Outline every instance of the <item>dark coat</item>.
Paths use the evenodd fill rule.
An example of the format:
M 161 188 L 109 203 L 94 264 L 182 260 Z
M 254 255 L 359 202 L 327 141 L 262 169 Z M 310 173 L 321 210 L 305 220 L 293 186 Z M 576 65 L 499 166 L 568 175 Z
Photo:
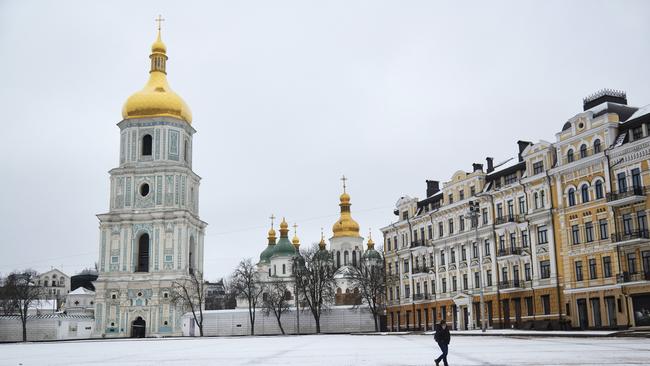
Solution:
M 444 329 L 439 326 L 434 336 L 435 341 L 439 344 L 449 345 L 450 341 L 450 336 L 449 327 L 444 328 Z

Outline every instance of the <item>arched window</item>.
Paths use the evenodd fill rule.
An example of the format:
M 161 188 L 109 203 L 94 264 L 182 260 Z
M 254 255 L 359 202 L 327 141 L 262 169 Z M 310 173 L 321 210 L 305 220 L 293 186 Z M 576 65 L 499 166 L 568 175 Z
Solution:
M 52 280 L 52 287 L 56 287 L 57 285 L 57 284 L 56 280 Z
M 138 251 L 136 272 L 148 272 L 149 262 L 149 236 L 146 232 L 139 237 L 138 243 Z
M 594 142 L 593 147 L 594 153 L 599 153 L 601 150 L 601 143 L 599 139 L 596 139 Z
M 272 274 L 271 269 L 269 266 L 268 272 L 268 276 L 271 276 Z
M 539 200 L 538 202 L 539 196 L 537 192 L 535 192 L 534 195 L 534 204 L 536 209 L 539 208 Z
M 148 134 L 143 136 L 142 141 L 142 155 L 145 156 L 151 156 L 152 154 L 152 136 Z
M 599 180 L 595 182 L 595 191 L 596 199 L 600 199 L 603 198 L 603 184 L 601 180 Z
M 589 185 L 585 184 L 581 186 L 581 198 L 583 203 L 585 203 L 589 202 L 589 191 L 588 186 Z
M 189 249 L 189 260 L 188 258 L 189 270 L 190 274 L 194 272 L 195 267 L 196 257 L 196 247 L 195 240 L 193 236 L 190 236 Z
M 356 267 L 357 265 L 357 255 L 356 251 L 353 251 L 352 254 L 352 265 Z
M 544 207 L 545 205 L 545 191 L 543 190 L 541 191 L 540 192 L 540 207 Z
M 585 158 L 587 155 L 587 148 L 586 144 L 582 144 L 580 148 L 580 158 Z
M 283 275 L 286 274 L 286 264 L 282 264 L 282 273 Z
M 346 250 L 344 253 L 344 265 L 348 265 L 349 263 L 349 252 Z
M 569 206 L 574 206 L 575 204 L 575 190 L 572 188 L 570 188 L 568 192 L 568 202 Z
M 341 266 L 341 264 L 340 251 L 337 251 L 336 254 L 336 266 L 339 267 Z
M 574 154 L 572 149 L 570 149 L 567 153 L 567 162 L 571 163 L 572 162 L 574 161 Z

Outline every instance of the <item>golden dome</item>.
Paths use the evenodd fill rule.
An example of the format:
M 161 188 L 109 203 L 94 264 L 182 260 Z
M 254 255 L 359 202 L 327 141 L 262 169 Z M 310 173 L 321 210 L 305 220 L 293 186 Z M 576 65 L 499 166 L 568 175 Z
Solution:
M 374 245 L 375 245 L 374 241 L 372 239 L 371 231 L 369 231 L 369 238 L 367 244 L 368 251 L 369 250 L 374 249 Z
M 321 239 L 319 243 L 319 249 L 321 250 L 325 250 L 326 246 L 325 240 L 323 232 L 323 228 L 321 228 Z
M 150 56 L 151 62 L 151 67 L 149 79 L 143 89 L 131 95 L 124 104 L 122 111 L 122 117 L 125 119 L 150 117 L 167 116 L 181 119 L 191 124 L 192 119 L 192 115 L 188 106 L 182 98 L 171 89 L 168 83 L 166 75 L 166 47 L 161 38 L 159 29 L 157 40 L 153 43 L 151 48 L 152 52 Z
M 351 217 L 350 206 L 350 195 L 345 192 L 340 196 L 340 217 L 338 221 L 333 225 L 333 237 L 360 237 L 359 232 L 359 224 Z
M 288 237 L 288 225 L 285 219 L 284 217 L 280 225 L 280 236 L 286 238 Z
M 272 227 L 268 232 L 268 237 L 269 243 L 271 243 L 275 244 L 276 238 L 276 232 Z

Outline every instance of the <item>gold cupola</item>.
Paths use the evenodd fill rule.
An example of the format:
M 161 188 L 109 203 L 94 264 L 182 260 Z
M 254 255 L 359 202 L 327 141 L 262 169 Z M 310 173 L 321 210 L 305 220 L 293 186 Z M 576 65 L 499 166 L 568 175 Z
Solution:
M 321 228 L 321 239 L 319 243 L 319 248 L 320 250 L 324 250 L 326 249 L 326 245 L 323 230 L 323 228 Z
M 300 245 L 300 241 L 297 235 L 297 224 L 295 224 L 293 225 L 294 231 L 294 236 L 292 239 L 292 243 L 296 249 L 297 250 L 298 250 Z
M 344 175 L 342 179 L 343 183 L 343 193 L 340 197 L 340 217 L 337 222 L 333 226 L 333 237 L 360 237 L 359 232 L 359 225 L 351 216 L 350 205 L 351 207 L 350 196 L 346 191 L 346 186 L 345 182 L 347 179 Z
M 372 239 L 371 229 L 370 231 L 369 229 L 369 238 L 367 242 L 367 250 L 374 250 L 375 243 L 374 242 Z
M 280 225 L 280 237 L 283 238 L 288 238 L 288 233 L 289 229 L 288 228 L 288 224 L 285 219 L 284 217 Z
M 161 38 L 161 31 L 160 22 L 164 19 L 158 18 L 159 24 L 157 38 L 151 48 L 151 65 L 149 79 L 143 89 L 131 95 L 124 104 L 122 110 L 122 118 L 127 119 L 166 116 L 180 119 L 190 123 L 192 122 L 192 115 L 188 106 L 182 98 L 171 89 L 167 81 L 166 66 L 166 62 L 168 58 L 166 54 L 166 47 Z

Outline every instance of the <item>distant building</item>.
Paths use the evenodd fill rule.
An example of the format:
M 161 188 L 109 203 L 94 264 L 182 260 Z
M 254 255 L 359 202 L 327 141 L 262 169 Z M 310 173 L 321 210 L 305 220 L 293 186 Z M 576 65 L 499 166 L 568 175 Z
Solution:
M 79 287 L 67 294 L 64 305 L 62 310 L 67 314 L 86 315 L 94 315 L 94 308 L 95 292 L 87 289 L 83 287 Z
M 37 285 L 41 286 L 44 290 L 44 298 L 51 299 L 56 299 L 60 303 L 70 290 L 71 283 L 68 275 L 57 269 L 53 269 L 39 275 Z
M 219 310 L 226 309 L 226 295 L 225 288 L 223 283 L 223 279 L 222 279 L 214 283 L 206 282 L 205 306 L 205 310 Z

